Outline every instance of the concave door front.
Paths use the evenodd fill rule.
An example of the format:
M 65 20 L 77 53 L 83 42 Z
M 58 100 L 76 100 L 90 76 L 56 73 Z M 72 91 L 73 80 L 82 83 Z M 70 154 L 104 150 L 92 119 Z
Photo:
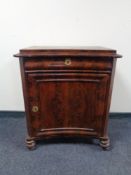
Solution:
M 30 102 L 30 106 L 34 105 L 38 105 L 39 109 L 38 113 L 32 113 L 33 116 L 34 128 L 40 131 L 44 131 L 52 129 L 71 128 L 86 128 L 92 131 L 99 131 L 102 124 L 102 118 L 104 114 L 105 108 L 106 94 L 108 90 L 108 84 L 109 78 L 108 74 L 93 74 L 89 73 L 77 75 L 68 74 L 66 75 L 54 74 L 56 75 L 50 74 L 39 73 L 35 74 L 28 74 L 29 84 L 29 95 L 31 99 Z M 32 121 L 32 116 L 31 119 Z

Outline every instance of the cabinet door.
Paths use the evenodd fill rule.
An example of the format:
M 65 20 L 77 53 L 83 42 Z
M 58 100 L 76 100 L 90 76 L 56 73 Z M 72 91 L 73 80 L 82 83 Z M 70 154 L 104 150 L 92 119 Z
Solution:
M 96 132 L 100 132 L 106 109 L 106 104 L 107 96 L 109 88 L 109 84 L 110 76 L 107 74 L 79 73 L 75 74 L 75 73 L 61 73 L 54 74 L 48 73 L 29 73 L 27 77 L 29 82 L 28 87 L 30 115 L 30 119 L 29 119 L 32 124 L 32 132 L 36 133 L 40 131 L 45 131 L 50 129 L 73 128 L 85 128 L 91 131 Z

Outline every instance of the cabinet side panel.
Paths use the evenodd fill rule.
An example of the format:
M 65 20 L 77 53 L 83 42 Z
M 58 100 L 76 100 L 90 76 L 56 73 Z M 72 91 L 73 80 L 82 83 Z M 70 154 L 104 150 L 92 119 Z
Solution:
M 108 131 L 108 117 L 110 108 L 111 100 L 112 93 L 113 87 L 114 78 L 115 72 L 117 58 L 116 60 L 115 58 L 111 61 L 113 62 L 112 67 L 112 72 L 110 77 L 110 81 L 108 82 L 108 86 L 106 94 L 107 94 L 106 97 L 105 110 L 104 114 L 105 112 L 105 118 L 103 122 L 103 126 L 105 127 L 102 127 L 102 137 L 107 137 L 108 133 L 107 135 Z
M 28 84 L 25 72 L 24 69 L 25 71 L 24 66 L 24 59 L 20 58 L 19 59 L 21 73 L 22 85 L 23 92 L 24 102 L 24 103 L 26 115 L 26 119 L 27 127 L 28 134 L 30 137 L 34 135 L 32 135 L 31 127 L 30 118 L 29 109 L 28 94 L 28 89 L 27 91 L 28 87 Z

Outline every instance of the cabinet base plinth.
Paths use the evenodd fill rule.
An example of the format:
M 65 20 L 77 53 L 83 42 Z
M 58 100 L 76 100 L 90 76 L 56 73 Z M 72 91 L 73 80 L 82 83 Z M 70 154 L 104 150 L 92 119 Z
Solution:
M 41 137 L 37 138 L 33 137 L 35 138 L 29 137 L 26 139 L 26 145 L 29 150 L 33 150 L 36 149 L 36 140 L 45 140 L 43 139 L 48 140 L 50 140 L 52 138 L 60 138 L 57 136 L 53 136 L 55 137 L 51 136 L 49 137 Z M 100 140 L 100 147 L 104 150 L 110 150 L 111 149 L 110 145 L 110 141 L 109 137 L 89 137 L 87 136 L 85 137 L 86 136 L 82 137 L 82 138 L 86 137 L 84 138 L 90 138 L 90 140 L 91 138 L 90 143 L 93 143 L 93 139 L 97 139 Z M 74 137 L 73 136 L 72 134 L 73 139 L 74 138 L 77 138 L 75 136 L 74 134 Z M 70 138 L 69 136 L 67 137 L 65 135 L 65 138 Z M 80 138 L 79 136 L 78 138 Z

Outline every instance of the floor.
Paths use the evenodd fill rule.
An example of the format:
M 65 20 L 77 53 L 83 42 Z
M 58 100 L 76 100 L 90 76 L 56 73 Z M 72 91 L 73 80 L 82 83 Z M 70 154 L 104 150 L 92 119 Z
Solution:
M 0 175 L 49 175 L 112 175 L 131 175 L 131 117 L 111 117 L 109 123 L 109 133 L 111 141 L 112 147 L 110 151 L 103 151 L 99 146 L 97 140 L 94 141 L 94 144 L 81 140 L 58 140 L 44 143 L 42 142 L 39 143 L 36 150 L 30 151 L 26 148 L 24 142 L 26 133 L 24 113 L 0 113 Z

